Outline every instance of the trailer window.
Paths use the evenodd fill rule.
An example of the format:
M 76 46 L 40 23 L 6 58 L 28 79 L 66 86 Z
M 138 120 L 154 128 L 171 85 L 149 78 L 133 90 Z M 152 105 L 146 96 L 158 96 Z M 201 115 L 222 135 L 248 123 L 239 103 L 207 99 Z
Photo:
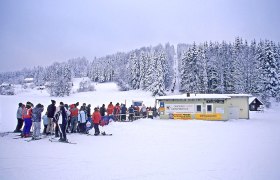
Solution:
M 202 112 L 202 106 L 200 105 L 196 105 L 196 112 Z
M 212 112 L 212 105 L 209 105 L 208 103 L 207 108 L 207 112 L 209 112 L 207 113 Z

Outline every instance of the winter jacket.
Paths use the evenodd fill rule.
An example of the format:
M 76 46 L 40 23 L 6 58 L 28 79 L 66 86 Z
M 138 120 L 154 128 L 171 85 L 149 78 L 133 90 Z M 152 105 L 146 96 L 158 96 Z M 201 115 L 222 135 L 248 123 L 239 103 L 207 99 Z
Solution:
M 48 119 L 47 115 L 45 115 L 41 118 L 43 119 L 43 123 L 44 125 L 48 125 Z
M 23 118 L 26 119 L 30 119 L 32 116 L 32 108 L 28 108 L 30 109 L 27 109 L 26 114 L 23 115 Z
M 87 117 L 90 117 L 91 115 L 91 108 L 92 107 L 88 106 L 87 105 L 86 110 Z
M 107 115 L 109 115 L 113 114 L 114 108 L 113 104 L 109 104 L 107 108 Z
M 22 108 L 22 119 L 24 119 L 24 117 L 27 113 L 27 109 L 24 105 Z
M 17 111 L 17 118 L 22 118 L 23 108 L 21 107 L 19 107 Z
M 104 106 L 103 105 L 100 109 L 100 112 L 101 116 L 105 116 L 105 114 L 106 110 Z
M 129 108 L 129 112 L 130 114 L 134 113 L 134 108 L 132 107 Z
M 71 115 L 69 116 L 73 117 L 77 117 L 79 113 L 78 108 L 76 108 L 75 106 L 70 109 Z M 72 106 L 72 105 L 71 104 L 71 106 Z
M 32 121 L 35 122 L 41 122 L 41 113 L 43 112 L 44 108 L 42 107 L 38 107 L 36 106 L 32 111 Z
M 126 114 L 127 109 L 125 105 L 123 105 L 121 109 L 121 114 Z
M 54 118 L 54 117 L 56 110 L 56 106 L 54 104 L 50 104 L 47 109 L 47 116 L 50 118 Z
M 66 126 L 67 122 L 67 116 L 66 111 L 67 111 L 65 107 L 64 106 L 60 106 L 58 109 L 58 110 L 55 114 L 54 120 L 58 122 L 60 124 L 65 124 Z
M 120 114 L 120 106 L 118 105 L 114 107 L 114 114 L 116 115 Z
M 87 115 L 85 111 L 83 110 L 82 109 L 79 113 L 78 117 L 78 121 L 81 123 L 85 123 L 87 119 Z
M 101 115 L 99 111 L 95 111 L 92 115 L 92 120 L 94 124 L 99 124 L 101 119 Z

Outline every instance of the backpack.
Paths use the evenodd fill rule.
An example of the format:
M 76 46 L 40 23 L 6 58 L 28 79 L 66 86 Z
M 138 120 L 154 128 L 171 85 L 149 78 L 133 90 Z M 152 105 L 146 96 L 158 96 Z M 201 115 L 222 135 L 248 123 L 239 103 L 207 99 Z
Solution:
M 59 111 L 57 112 L 56 113 L 54 116 L 54 119 L 52 119 L 56 122 L 58 122 L 61 114 L 61 111 Z

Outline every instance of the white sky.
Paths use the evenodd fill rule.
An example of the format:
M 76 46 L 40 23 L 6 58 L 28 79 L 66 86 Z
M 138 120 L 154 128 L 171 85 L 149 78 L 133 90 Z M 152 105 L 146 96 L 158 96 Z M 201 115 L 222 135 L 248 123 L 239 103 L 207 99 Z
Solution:
M 114 0 L 85 0 L 81 1 L 75 0 L 0 0 L 0 72 L 17 70 L 28 67 L 49 65 L 55 61 L 66 61 L 71 58 L 83 56 L 90 60 L 120 51 L 127 51 L 145 46 L 169 43 L 174 44 L 210 41 L 233 41 L 236 36 L 240 36 L 244 39 L 251 40 L 255 38 L 257 40 L 266 38 L 280 43 L 280 10 L 280 1 L 274 0 L 192 0 Z

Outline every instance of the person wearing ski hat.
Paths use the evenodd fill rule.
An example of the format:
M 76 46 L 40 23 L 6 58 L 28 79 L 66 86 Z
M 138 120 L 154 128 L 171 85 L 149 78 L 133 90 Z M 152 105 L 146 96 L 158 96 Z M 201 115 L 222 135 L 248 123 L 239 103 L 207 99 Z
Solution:
M 16 129 L 14 131 L 15 133 L 19 132 L 19 133 L 23 132 L 21 131 L 23 124 L 23 120 L 22 116 L 23 112 L 23 104 L 21 103 L 19 103 L 19 106 L 17 112 L 17 121 L 18 119 Z
M 50 136 L 51 132 L 53 132 L 53 125 L 54 125 L 53 121 L 54 115 L 56 111 L 56 105 L 55 107 L 56 102 L 55 100 L 51 100 L 51 104 L 48 106 L 47 110 L 48 114 L 47 112 L 48 122 L 47 130 L 46 132 L 48 136 L 49 134 Z

